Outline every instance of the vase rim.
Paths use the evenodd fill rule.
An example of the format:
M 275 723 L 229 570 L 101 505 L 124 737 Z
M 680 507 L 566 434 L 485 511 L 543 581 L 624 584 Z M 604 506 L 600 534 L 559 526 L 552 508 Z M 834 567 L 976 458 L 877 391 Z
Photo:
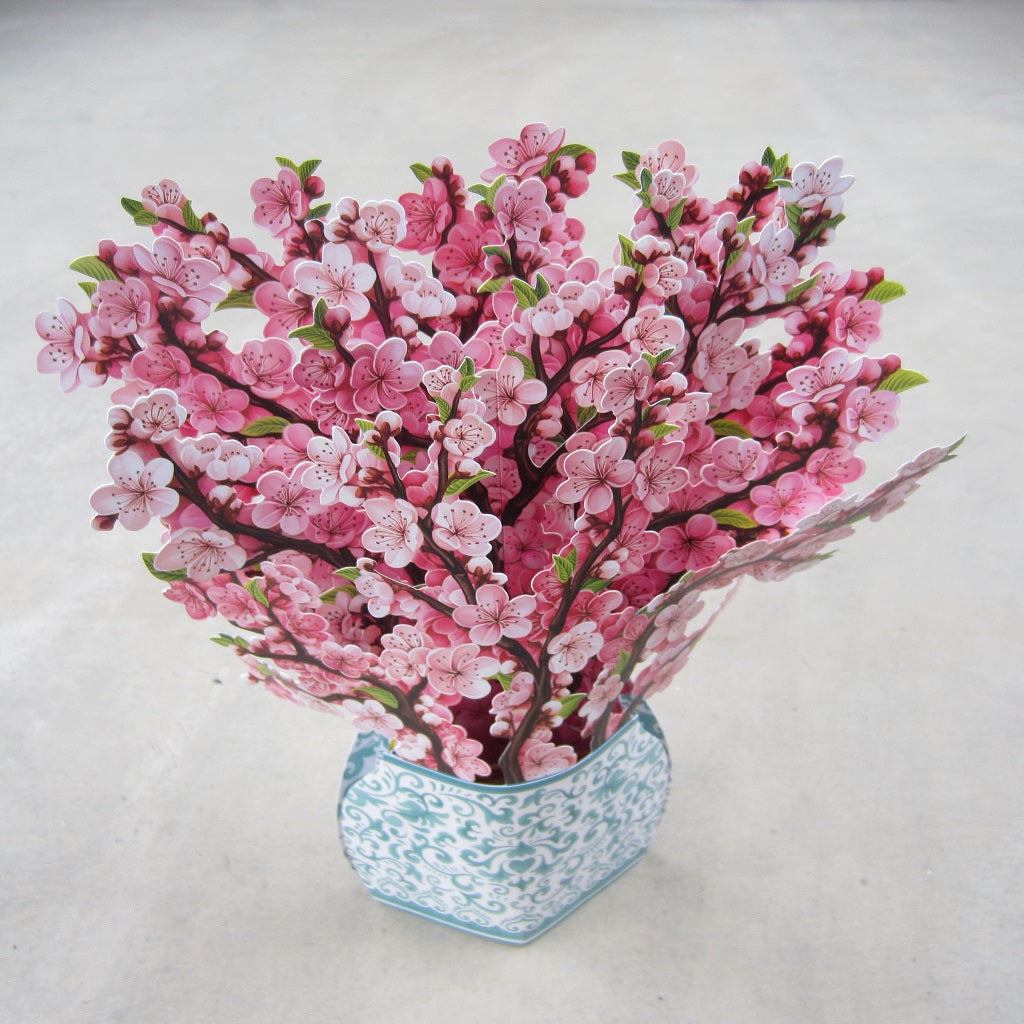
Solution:
M 628 722 L 595 750 L 566 769 L 537 779 L 511 784 L 495 784 L 478 781 L 468 781 L 401 758 L 389 751 L 384 744 L 383 736 L 375 735 L 381 745 L 380 757 L 395 766 L 410 770 L 434 780 L 469 790 L 499 793 L 518 793 L 563 779 L 584 768 L 598 754 L 613 747 L 636 726 L 655 733 L 659 732 L 656 720 L 646 703 L 641 702 Z

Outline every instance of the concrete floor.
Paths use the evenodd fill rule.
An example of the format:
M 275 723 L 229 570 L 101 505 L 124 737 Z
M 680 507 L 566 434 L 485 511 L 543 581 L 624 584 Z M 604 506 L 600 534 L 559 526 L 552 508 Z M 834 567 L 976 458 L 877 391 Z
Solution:
M 1024 1019 L 1021 798 L 1020 461 L 1015 442 L 1022 390 L 1020 313 L 1023 9 L 1017 3 L 638 1 L 510 4 L 180 1 L 171 7 L 124 0 L 6 2 L 0 17 L 4 343 L 12 358 L 0 408 L 7 440 L 0 519 L 4 564 L 0 842 L 0 1020 L 13 1024 L 404 1021 L 725 1024 L 1017 1024 Z M 88 493 L 105 479 L 104 398 L 93 391 L 63 397 L 54 380 L 35 376 L 34 314 L 78 290 L 66 264 L 104 237 L 135 238 L 117 200 L 164 176 L 173 177 L 233 226 L 249 222 L 248 183 L 274 170 L 273 156 L 321 157 L 330 195 L 380 199 L 414 187 L 406 165 L 444 153 L 470 178 L 485 166 L 487 143 L 539 118 L 598 150 L 599 172 L 581 205 L 593 254 L 605 260 L 631 209 L 627 191 L 612 179 L 619 150 L 680 138 L 714 196 L 767 144 L 805 160 L 843 153 L 857 179 L 834 255 L 847 264 L 884 267 L 910 294 L 886 309 L 887 345 L 934 382 L 904 397 L 901 430 L 872 453 L 870 485 L 927 446 L 971 434 L 960 459 L 933 475 L 901 514 L 863 529 L 832 562 L 778 586 L 748 585 L 693 659 L 684 680 L 655 704 L 675 760 L 669 815 L 648 857 L 609 890 L 531 947 L 508 949 L 371 904 L 343 859 L 334 831 L 334 796 L 352 729 L 342 721 L 290 707 L 240 683 L 235 661 L 161 595 L 138 561 L 139 536 L 91 532 Z

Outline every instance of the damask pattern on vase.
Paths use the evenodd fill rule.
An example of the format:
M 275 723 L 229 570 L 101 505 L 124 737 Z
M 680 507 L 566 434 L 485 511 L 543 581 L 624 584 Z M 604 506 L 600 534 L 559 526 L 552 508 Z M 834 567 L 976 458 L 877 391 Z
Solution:
M 592 755 L 560 775 L 514 786 L 500 787 L 464 782 L 392 757 L 374 734 L 360 734 L 346 768 L 339 805 L 339 820 L 346 853 L 368 890 L 379 901 L 476 934 L 513 943 L 526 943 L 547 930 L 628 869 L 647 849 L 666 805 L 669 777 L 669 759 L 661 732 L 651 712 L 644 707 L 630 723 Z

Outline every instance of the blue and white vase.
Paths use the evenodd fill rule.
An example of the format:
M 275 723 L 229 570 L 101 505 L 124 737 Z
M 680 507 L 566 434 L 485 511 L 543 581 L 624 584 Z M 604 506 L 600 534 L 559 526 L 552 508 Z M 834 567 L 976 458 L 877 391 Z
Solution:
M 648 848 L 667 802 L 670 765 L 663 735 L 652 713 L 643 705 L 622 730 L 584 760 L 558 775 L 507 787 L 466 782 L 402 760 L 387 752 L 386 741 L 374 733 L 361 733 L 354 744 L 343 776 L 338 814 L 344 850 L 370 894 L 381 902 L 483 937 L 523 945 L 551 928 L 633 865 Z

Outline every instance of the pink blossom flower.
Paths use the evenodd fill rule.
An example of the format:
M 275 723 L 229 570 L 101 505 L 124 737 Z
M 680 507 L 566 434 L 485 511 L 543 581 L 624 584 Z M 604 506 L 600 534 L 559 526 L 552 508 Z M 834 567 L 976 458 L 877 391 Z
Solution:
M 175 580 L 163 592 L 165 597 L 184 606 L 188 615 L 193 619 L 200 620 L 214 616 L 218 613 L 218 609 L 213 606 L 200 588 L 185 580 Z
M 434 524 L 433 539 L 442 548 L 468 556 L 486 555 L 490 549 L 490 543 L 501 533 L 501 520 L 494 516 L 484 513 L 472 502 L 461 500 L 439 503 L 431 510 Z
M 661 532 L 661 546 L 656 563 L 658 568 L 673 573 L 696 570 L 713 565 L 727 551 L 736 546 L 730 535 L 721 530 L 712 516 L 704 514 L 691 515 L 682 525 L 669 526 Z
M 479 588 L 475 596 L 475 604 L 455 608 L 453 619 L 461 626 L 469 630 L 469 636 L 472 641 L 485 646 L 497 644 L 502 637 L 521 638 L 529 635 L 532 629 L 531 617 L 536 607 L 536 599 L 527 593 L 510 599 L 504 587 L 488 584 Z
M 418 515 L 415 507 L 403 499 L 381 497 L 366 500 L 364 510 L 374 525 L 364 531 L 362 539 L 364 547 L 369 551 L 383 552 L 385 561 L 389 566 L 400 568 L 410 563 L 422 545 L 423 537 L 418 524 Z
M 604 641 L 597 629 L 597 624 L 592 621 L 583 621 L 573 626 L 568 630 L 555 636 L 548 645 L 549 663 L 551 670 L 555 672 L 581 672 L 589 660 L 601 650 Z
M 695 167 L 686 163 L 686 152 L 684 146 L 676 140 L 661 142 L 656 148 L 650 149 L 641 155 L 637 171 L 644 169 L 650 170 L 653 176 L 664 170 L 683 176 L 688 186 L 693 184 L 697 177 L 697 171 Z
M 114 482 L 97 489 L 90 498 L 93 509 L 102 516 L 116 516 L 121 524 L 131 532 L 141 529 L 154 517 L 168 516 L 178 507 L 179 494 L 167 486 L 173 477 L 174 465 L 168 459 L 156 458 L 146 463 L 134 450 L 112 456 L 107 465 Z
M 490 694 L 491 686 L 487 679 L 502 670 L 500 663 L 492 657 L 480 657 L 480 649 L 474 642 L 445 648 L 430 650 L 427 654 L 426 671 L 428 683 L 437 693 L 451 695 L 457 694 L 472 699 L 484 698 Z
M 768 302 L 779 303 L 783 301 L 787 292 L 799 278 L 799 264 L 789 255 L 795 243 L 795 237 L 788 227 L 777 231 L 774 224 L 769 223 L 761 232 L 750 266 L 750 275 L 761 285 L 761 290 L 755 290 L 755 296 L 751 304 L 758 308 Z
M 634 477 L 636 468 L 634 462 L 625 458 L 627 443 L 625 438 L 617 436 L 606 439 L 595 450 L 579 449 L 565 456 L 563 467 L 566 478 L 557 487 L 554 497 L 567 504 L 583 503 L 584 510 L 589 514 L 599 514 L 611 506 L 614 494 L 621 491 Z
M 497 418 L 503 425 L 514 426 L 526 419 L 528 407 L 544 400 L 547 396 L 547 386 L 539 379 L 525 379 L 525 369 L 523 364 L 513 356 L 504 356 L 496 370 L 483 370 L 474 391 L 484 401 L 489 419 Z
M 899 424 L 895 413 L 900 401 L 898 393 L 886 390 L 873 391 L 867 387 L 862 386 L 854 389 L 846 400 L 842 420 L 842 427 L 851 433 L 855 433 L 866 440 L 875 441 Z
M 320 504 L 331 505 L 343 500 L 342 495 L 356 469 L 355 452 L 351 441 L 345 431 L 338 427 L 333 427 L 331 437 L 313 437 L 308 441 L 307 450 L 313 465 L 306 469 L 301 477 L 303 485 L 320 492 Z
M 478 741 L 463 735 L 457 735 L 445 741 L 443 751 L 444 760 L 458 778 L 471 782 L 480 777 L 486 777 L 491 774 L 491 767 L 477 756 L 484 750 L 482 744 Z
M 823 504 L 825 496 L 805 486 L 804 477 L 798 473 L 786 473 L 772 484 L 760 485 L 751 489 L 750 499 L 754 505 L 753 518 L 762 525 L 771 526 L 779 524 L 786 528 L 791 528 Z
M 551 776 L 572 767 L 577 761 L 577 756 L 573 748 L 567 745 L 556 746 L 552 743 L 532 738 L 523 743 L 519 759 L 524 781 L 530 781 Z
M 394 739 L 402 727 L 402 722 L 398 717 L 388 712 L 379 701 L 372 699 L 361 701 L 347 699 L 342 702 L 342 706 L 351 713 L 351 720 L 356 729 L 364 732 L 375 731 L 389 739 Z
M 845 391 L 849 383 L 856 380 L 863 362 L 862 357 L 850 361 L 850 353 L 843 349 L 838 348 L 827 351 L 816 366 L 798 366 L 788 371 L 786 377 L 792 389 L 777 396 L 776 401 L 785 408 L 804 403 L 819 405 L 835 399 Z
M 252 513 L 253 524 L 263 529 L 279 529 L 285 534 L 292 537 L 301 535 L 309 525 L 310 517 L 318 508 L 318 503 L 314 494 L 301 484 L 302 471 L 297 466 L 289 475 L 275 470 L 264 473 L 257 482 L 257 489 L 263 500 L 253 506 Z
M 727 436 L 718 439 L 711 448 L 711 463 L 703 468 L 701 476 L 705 482 L 728 493 L 743 491 L 750 482 L 757 479 L 763 471 L 767 461 L 767 457 L 759 441 L 752 439 L 741 439 L 737 437 Z
M 125 281 L 99 281 L 95 295 L 98 303 L 97 317 L 104 332 L 111 337 L 125 337 L 153 324 L 156 318 L 156 310 L 149 289 L 138 278 L 130 278 Z
M 258 179 L 250 189 L 251 199 L 256 203 L 253 219 L 257 225 L 268 230 L 276 237 L 283 235 L 302 217 L 308 212 L 308 198 L 303 190 L 297 174 L 290 168 L 282 167 L 275 179 L 265 178 Z
M 353 351 L 356 358 L 350 372 L 351 386 L 354 390 L 353 399 L 358 409 L 364 412 L 373 413 L 380 409 L 398 410 L 407 404 L 407 393 L 417 388 L 422 378 L 423 370 L 419 363 L 405 361 L 407 350 L 406 342 L 394 336 L 379 346 L 368 343 L 357 346 Z
M 423 181 L 423 194 L 407 193 L 399 197 L 399 202 L 404 210 L 408 234 L 398 242 L 399 248 L 414 250 L 424 253 L 433 252 L 439 245 L 444 232 L 451 222 L 453 214 L 446 187 L 437 177 L 430 177 Z
M 192 368 L 188 358 L 180 349 L 167 345 L 151 345 L 133 356 L 130 364 L 132 372 L 140 379 L 159 388 L 164 388 L 177 391 L 188 381 L 192 373 Z
M 678 318 L 664 315 L 659 306 L 648 306 L 639 308 L 637 315 L 624 322 L 622 333 L 623 338 L 637 355 L 643 352 L 656 356 L 666 350 L 676 351 L 683 342 L 685 329 L 683 323 Z
M 174 532 L 154 559 L 154 567 L 162 571 L 185 569 L 190 579 L 201 581 L 209 580 L 224 572 L 240 569 L 247 559 L 244 549 L 236 543 L 233 535 L 224 531 L 212 528 L 203 530 L 196 528 L 186 528 Z
M 882 304 L 872 300 L 858 300 L 856 296 L 846 296 L 837 303 L 830 322 L 830 336 L 850 350 L 863 353 L 880 335 L 881 329 L 879 322 L 882 314 Z
M 742 345 L 736 344 L 743 329 L 743 322 L 738 319 L 730 319 L 723 324 L 712 324 L 697 338 L 697 353 L 693 363 L 693 372 L 709 391 L 723 391 L 729 383 L 729 376 L 741 368 L 750 357 Z
M 794 203 L 802 209 L 814 210 L 819 209 L 824 216 L 834 217 L 841 211 L 843 203 L 839 196 L 849 189 L 855 179 L 851 176 L 841 174 L 843 163 L 842 157 L 833 157 L 818 167 L 811 163 L 801 163 L 794 168 L 791 177 L 792 185 L 780 187 L 781 197 L 786 204 Z
M 269 318 L 264 330 L 265 336 L 287 336 L 290 332 L 311 319 L 311 302 L 309 297 L 295 290 L 290 291 L 277 281 L 269 281 L 258 285 L 252 295 L 256 307 Z
M 189 418 L 193 427 L 200 432 L 216 431 L 239 432 L 246 422 L 242 412 L 249 404 L 249 399 L 242 390 L 226 389 L 217 378 L 210 374 L 201 373 L 192 378 L 186 391 L 180 393 L 181 400 L 189 412 Z
M 49 343 L 40 351 L 37 360 L 37 370 L 42 373 L 59 373 L 61 388 L 68 393 L 75 389 L 81 382 L 93 387 L 104 382 L 106 374 L 99 371 L 96 364 L 86 362 L 87 333 L 76 308 L 64 298 L 58 302 L 58 314 L 42 313 L 37 316 L 35 323 L 36 330 L 40 337 Z
M 365 202 L 360 208 L 360 218 L 352 225 L 353 235 L 370 250 L 376 252 L 383 252 L 400 243 L 406 234 L 405 213 L 401 205 L 393 201 Z
M 597 407 L 602 411 L 614 413 L 617 417 L 648 397 L 652 386 L 652 369 L 647 360 L 640 358 L 635 360 L 628 366 L 614 368 L 607 373 L 603 381 L 604 392 L 599 398 Z
M 847 449 L 841 448 L 829 448 L 813 452 L 806 463 L 806 473 L 809 481 L 830 498 L 843 494 L 845 485 L 859 478 L 864 472 L 866 467 L 863 461 Z
M 264 340 L 252 340 L 245 343 L 240 354 L 241 379 L 250 386 L 255 395 L 265 398 L 279 398 L 291 384 L 291 370 L 294 359 L 294 354 L 290 346 L 284 340 L 277 338 L 268 338 Z
M 477 458 L 494 442 L 496 435 L 494 429 L 487 423 L 474 413 L 467 413 L 461 417 L 449 419 L 441 428 L 441 438 L 443 447 L 452 454 L 462 458 Z
M 499 188 L 494 200 L 495 217 L 499 229 L 507 239 L 513 237 L 518 241 L 538 242 L 542 228 L 551 220 L 551 211 L 546 202 L 547 190 L 543 183 L 535 179 L 529 179 L 520 183 L 509 180 Z
M 687 264 L 676 257 L 667 255 L 656 258 L 643 267 L 641 278 L 644 288 L 652 296 L 661 300 L 680 292 L 687 274 Z
M 482 246 L 500 243 L 501 239 L 497 231 L 487 229 L 474 222 L 466 224 L 456 224 L 449 233 L 446 243 L 438 248 L 434 258 L 440 281 L 447 287 L 467 289 L 481 285 L 487 276 L 486 261 Z
M 658 512 L 668 508 L 671 495 L 684 487 L 689 478 L 688 472 L 678 466 L 685 450 L 683 442 L 671 441 L 647 449 L 636 461 L 636 475 L 633 482 L 633 492 L 649 512 Z
M 161 293 L 181 298 L 195 296 L 206 301 L 217 301 L 224 296 L 223 290 L 212 285 L 222 274 L 216 262 L 200 257 L 187 257 L 180 244 L 172 238 L 163 236 L 155 240 L 152 251 L 141 245 L 135 245 L 132 250 L 141 271 L 146 274 Z
M 549 156 L 561 147 L 565 137 L 565 129 L 560 128 L 553 131 L 544 123 L 532 123 L 523 128 L 518 139 L 505 138 L 492 144 L 488 151 L 497 164 L 483 173 L 483 181 L 492 181 L 502 173 L 521 178 L 535 174 L 543 168 Z
M 132 437 L 157 444 L 164 444 L 176 435 L 185 420 L 187 413 L 186 409 L 178 403 L 178 396 L 172 389 L 158 388 L 146 396 L 142 396 L 133 403 L 131 410 L 131 424 L 128 430 Z
M 144 207 L 160 216 L 166 217 L 170 214 L 180 216 L 180 211 L 184 203 L 184 197 L 177 182 L 170 179 L 163 179 L 156 185 L 148 185 L 140 192 Z
M 605 378 L 614 368 L 627 365 L 628 357 L 626 353 L 616 349 L 601 352 L 595 356 L 588 359 L 581 359 L 573 363 L 570 372 L 570 379 L 575 386 L 573 396 L 580 405 L 586 407 L 598 407 L 605 390 L 604 385 Z
M 354 262 L 352 251 L 347 243 L 328 243 L 323 246 L 321 262 L 307 261 L 300 264 L 295 270 L 295 279 L 300 290 L 315 298 L 323 298 L 329 307 L 345 306 L 350 312 L 353 320 L 360 320 L 369 313 L 370 305 L 365 293 L 371 289 L 376 279 L 376 272 L 367 264 Z

